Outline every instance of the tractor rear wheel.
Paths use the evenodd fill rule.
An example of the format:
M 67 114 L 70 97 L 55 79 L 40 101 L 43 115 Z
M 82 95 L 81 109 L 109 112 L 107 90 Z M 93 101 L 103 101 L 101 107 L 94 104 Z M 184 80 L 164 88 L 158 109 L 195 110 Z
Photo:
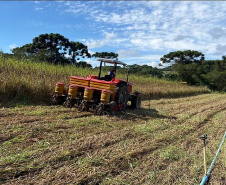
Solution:
M 128 89 L 124 84 L 123 86 L 119 86 L 117 92 L 116 91 L 117 98 L 116 100 L 119 105 L 124 104 L 122 108 L 120 109 L 124 111 L 126 109 L 128 101 L 129 94 Z
M 137 94 L 133 96 L 132 99 L 131 103 L 131 107 L 135 109 L 140 109 L 141 103 L 141 95 L 139 94 Z

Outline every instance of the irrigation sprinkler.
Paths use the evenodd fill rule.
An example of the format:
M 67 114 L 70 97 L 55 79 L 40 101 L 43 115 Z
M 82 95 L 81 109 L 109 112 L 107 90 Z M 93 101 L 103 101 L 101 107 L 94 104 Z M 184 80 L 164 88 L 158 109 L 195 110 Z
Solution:
M 201 136 L 200 139 L 203 140 L 203 147 L 204 161 L 204 170 L 205 174 L 204 175 L 208 174 L 207 173 L 206 159 L 206 144 L 207 134 L 206 136 L 205 134 Z
M 207 183 L 211 174 L 212 171 L 214 167 L 214 165 L 219 154 L 221 150 L 221 146 L 222 147 L 226 137 L 226 130 L 224 134 L 224 135 L 219 147 L 215 156 L 208 170 L 208 171 L 203 178 L 200 184 L 201 185 L 203 185 Z M 206 137 L 207 139 L 207 136 Z

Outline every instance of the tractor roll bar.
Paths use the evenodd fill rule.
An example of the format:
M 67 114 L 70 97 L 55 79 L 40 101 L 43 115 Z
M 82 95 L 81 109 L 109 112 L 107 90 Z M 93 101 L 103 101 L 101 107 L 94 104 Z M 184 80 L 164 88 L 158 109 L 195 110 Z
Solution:
M 125 67 L 127 64 L 118 60 L 112 59 L 98 58 L 97 57 L 97 61 L 99 61 L 107 63 L 116 64 L 123 65 Z

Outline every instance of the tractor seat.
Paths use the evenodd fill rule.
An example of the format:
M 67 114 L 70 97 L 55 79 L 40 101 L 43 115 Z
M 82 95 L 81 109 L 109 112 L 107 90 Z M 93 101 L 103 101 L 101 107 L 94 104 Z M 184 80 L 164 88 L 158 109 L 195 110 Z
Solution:
M 111 81 L 112 79 L 111 75 L 105 75 L 105 81 Z

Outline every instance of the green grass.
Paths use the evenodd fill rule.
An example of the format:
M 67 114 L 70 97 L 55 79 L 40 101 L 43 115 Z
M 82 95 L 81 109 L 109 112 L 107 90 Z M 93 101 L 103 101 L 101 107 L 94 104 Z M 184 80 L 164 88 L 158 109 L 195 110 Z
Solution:
M 181 149 L 175 146 L 171 146 L 164 148 L 165 149 L 159 151 L 159 157 L 162 159 L 170 162 L 177 161 L 181 158 L 183 157 L 185 152 Z

